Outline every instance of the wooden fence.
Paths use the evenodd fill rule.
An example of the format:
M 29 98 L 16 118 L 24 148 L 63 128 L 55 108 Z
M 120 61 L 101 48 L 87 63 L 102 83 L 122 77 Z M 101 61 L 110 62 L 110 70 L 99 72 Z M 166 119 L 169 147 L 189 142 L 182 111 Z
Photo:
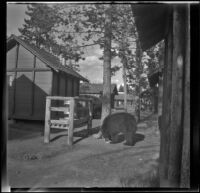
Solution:
M 49 143 L 50 139 L 50 132 L 51 128 L 61 129 L 65 129 L 68 130 L 68 144 L 71 145 L 73 144 L 73 134 L 74 128 L 79 126 L 86 125 L 87 125 L 88 132 L 91 127 L 92 127 L 92 101 L 93 100 L 84 98 L 76 97 L 69 97 L 51 96 L 47 96 L 46 99 L 46 105 L 45 120 L 44 139 L 44 143 Z

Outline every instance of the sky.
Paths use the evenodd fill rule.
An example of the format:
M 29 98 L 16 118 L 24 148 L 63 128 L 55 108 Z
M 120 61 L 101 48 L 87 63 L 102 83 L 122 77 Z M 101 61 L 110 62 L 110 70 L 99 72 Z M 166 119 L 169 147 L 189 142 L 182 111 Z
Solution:
M 85 56 L 84 54 L 85 60 L 81 60 L 79 61 L 80 71 L 79 73 L 85 77 L 90 80 L 91 83 L 102 83 L 103 81 L 103 60 L 99 60 L 98 58 L 102 56 L 103 51 L 98 47 L 100 46 L 93 46 L 85 48 Z M 25 12 L 27 8 L 27 4 L 26 4 L 7 3 L 7 36 L 9 37 L 11 34 L 20 35 L 18 28 L 24 27 L 23 26 L 24 22 L 24 18 L 26 18 L 27 17 L 25 13 Z M 118 86 L 122 84 L 123 84 L 122 77 L 122 73 L 121 69 L 112 77 L 111 81 L 112 83 L 116 83 Z M 116 64 L 121 65 L 120 60 L 116 58 L 112 60 L 112 65 Z

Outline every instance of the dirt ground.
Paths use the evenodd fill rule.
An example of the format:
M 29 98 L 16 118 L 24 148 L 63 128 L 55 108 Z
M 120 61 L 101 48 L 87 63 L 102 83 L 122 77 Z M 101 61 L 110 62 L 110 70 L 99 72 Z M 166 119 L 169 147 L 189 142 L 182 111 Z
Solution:
M 43 133 L 44 127 L 43 123 L 25 122 L 9 123 L 8 133 L 7 154 L 7 165 L 9 185 L 13 188 L 20 188 L 24 187 L 28 188 L 57 187 L 138 187 L 143 186 L 140 179 L 155 171 L 158 163 L 160 139 L 157 123 L 157 115 L 147 114 L 143 114 L 142 121 L 138 125 L 135 144 L 134 146 L 125 146 L 122 135 L 118 144 L 108 144 L 102 139 L 96 139 L 91 135 L 97 132 L 101 121 L 97 119 L 93 120 L 93 127 L 90 132 L 89 137 L 85 135 L 86 126 L 75 129 L 74 143 L 71 147 L 67 145 L 67 132 L 59 130 L 53 129 L 51 133 L 51 140 L 49 144 L 43 144 Z

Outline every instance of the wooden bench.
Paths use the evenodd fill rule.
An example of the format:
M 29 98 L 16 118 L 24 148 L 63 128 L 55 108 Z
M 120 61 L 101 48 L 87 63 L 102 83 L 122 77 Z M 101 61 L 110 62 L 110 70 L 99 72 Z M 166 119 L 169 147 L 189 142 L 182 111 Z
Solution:
M 46 99 L 46 109 L 45 118 L 44 139 L 44 143 L 49 143 L 50 139 L 50 132 L 51 128 L 61 129 L 65 129 L 68 130 L 68 144 L 71 145 L 73 144 L 73 136 L 74 128 L 80 126 L 87 125 L 88 132 L 92 125 L 92 101 L 93 100 L 80 97 L 69 97 L 51 96 L 47 96 Z M 57 119 L 56 119 L 52 117 L 52 112 L 57 112 Z M 63 117 L 59 117 L 60 113 L 64 116 Z M 56 106 L 52 106 L 53 101 Z M 58 104 L 62 103 L 63 103 L 62 106 Z

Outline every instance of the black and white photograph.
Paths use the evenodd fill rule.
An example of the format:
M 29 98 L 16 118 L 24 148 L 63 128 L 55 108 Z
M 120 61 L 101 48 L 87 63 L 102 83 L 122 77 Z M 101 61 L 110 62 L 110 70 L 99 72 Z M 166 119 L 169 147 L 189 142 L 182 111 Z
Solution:
M 80 188 L 92 189 L 105 188 L 132 188 L 178 188 L 189 189 L 191 185 L 191 160 L 190 96 L 191 18 L 191 5 L 199 5 L 199 1 L 175 3 L 165 2 L 148 3 L 126 2 L 62 2 L 6 2 L 6 9 L 6 110 L 7 137 L 6 150 L 6 169 L 7 189 L 19 190 L 36 191 L 54 188 Z

